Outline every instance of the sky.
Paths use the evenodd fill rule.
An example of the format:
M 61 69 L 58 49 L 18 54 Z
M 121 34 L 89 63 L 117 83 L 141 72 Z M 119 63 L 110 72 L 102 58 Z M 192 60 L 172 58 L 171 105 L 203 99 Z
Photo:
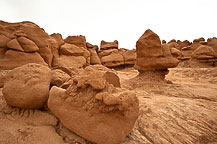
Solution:
M 213 37 L 217 37 L 217 0 L 0 0 L 0 19 L 4 21 L 11 22 L 31 21 L 43 28 L 48 34 L 57 33 L 62 34 L 63 38 L 74 35 L 82 35 L 86 36 L 86 40 L 90 43 L 100 45 L 101 40 L 110 41 L 119 40 L 119 48 L 124 48 L 131 49 L 135 48 L 136 42 L 145 31 L 146 29 L 150 29 L 159 35 L 161 40 L 165 40 L 168 41 L 172 39 L 181 40 L 192 40 L 197 38 L 204 37 L 205 39 Z

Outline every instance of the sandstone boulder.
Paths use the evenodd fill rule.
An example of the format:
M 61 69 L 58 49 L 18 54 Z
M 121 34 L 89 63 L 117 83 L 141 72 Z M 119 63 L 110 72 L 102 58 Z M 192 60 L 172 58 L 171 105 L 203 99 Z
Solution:
M 103 40 L 101 41 L 100 50 L 114 49 L 118 49 L 118 41 L 116 40 L 113 42 L 107 42 Z
M 65 40 L 64 38 L 65 43 L 73 44 L 79 47 L 87 48 L 86 45 L 86 40 L 85 36 L 79 35 L 81 36 L 68 36 Z
M 159 36 L 150 30 L 149 29 L 145 31 L 145 32 L 139 39 L 136 44 L 136 51 L 137 55 L 136 62 L 134 66 L 134 68 L 140 71 L 140 72 L 148 70 L 160 70 L 175 67 L 177 66 L 179 61 L 175 58 L 168 54 L 168 49 L 166 46 L 165 49 L 162 48 L 161 43 Z
M 9 70 L 10 70 L 17 67 L 30 63 L 37 63 L 43 65 L 48 66 L 40 55 L 40 54 L 36 52 L 32 53 L 27 53 L 19 51 L 9 50 L 7 50 L 4 54 L 4 55 L 3 59 L 0 59 L 0 69 Z
M 197 59 L 210 59 L 215 58 L 214 51 L 212 47 L 208 46 L 201 45 L 201 46 L 197 48 L 197 49 L 193 51 L 192 56 L 192 58 Z
M 24 50 L 26 52 L 35 52 L 39 51 L 39 48 L 38 47 L 34 42 L 30 40 L 25 37 L 20 37 L 17 39 Z
M 18 39 L 14 39 L 10 40 L 7 44 L 7 46 L 10 50 L 11 49 L 24 52 L 24 50 L 21 46 L 17 40 Z
M 215 37 L 213 38 L 211 38 L 207 40 L 207 45 L 213 48 L 215 52 L 214 54 L 217 56 L 217 38 Z
M 61 88 L 56 87 L 52 87 L 49 96 L 48 102 L 48 106 L 52 113 L 60 119 L 64 126 L 82 137 L 95 143 L 104 144 L 115 144 L 122 143 L 124 139 L 131 131 L 138 116 L 139 109 L 139 105 L 138 100 L 135 94 L 128 91 L 120 88 L 116 88 L 111 84 L 107 82 L 104 76 L 104 73 L 98 70 L 92 66 L 87 68 L 75 76 L 73 81 L 69 87 L 66 90 Z
M 70 77 L 68 74 L 63 71 L 59 69 L 55 69 L 51 71 L 51 85 L 60 87 L 63 83 L 67 81 Z
M 92 65 L 97 64 L 101 64 L 101 62 L 99 57 L 95 49 L 89 48 L 88 50 L 90 54 L 90 64 Z
M 57 33 L 52 33 L 54 34 L 49 35 L 55 39 L 58 45 L 58 47 L 59 47 L 65 43 L 63 39 L 61 34 Z
M 84 50 L 81 50 L 83 49 L 73 44 L 70 44 L 66 43 L 60 47 L 60 54 L 64 55 L 79 56 L 83 56 L 84 54 Z
M 124 58 L 122 54 L 118 51 L 114 52 L 113 52 L 109 55 L 102 57 L 101 60 L 102 65 L 103 65 L 107 67 L 113 67 L 117 66 L 124 65 Z
M 9 72 L 5 81 L 3 88 L 3 95 L 8 105 L 17 107 L 22 108 L 33 109 L 42 108 L 47 100 L 48 98 L 49 89 L 50 85 L 50 76 L 51 78 L 50 70 L 48 67 L 41 65 L 33 63 L 29 63 L 20 67 L 18 67 Z

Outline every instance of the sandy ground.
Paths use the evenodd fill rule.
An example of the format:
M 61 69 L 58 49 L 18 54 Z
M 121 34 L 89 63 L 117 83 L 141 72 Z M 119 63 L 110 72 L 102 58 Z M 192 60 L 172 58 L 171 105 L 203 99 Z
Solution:
M 118 75 L 120 78 L 122 87 L 134 91 L 137 95 L 140 101 L 140 115 L 132 132 L 125 139 L 124 144 L 173 144 L 216 144 L 217 142 L 217 68 L 199 68 L 195 69 L 189 68 L 180 68 L 170 69 L 169 73 L 166 77 L 167 81 L 148 80 L 138 76 L 138 72 L 132 68 L 125 68 L 127 69 L 117 70 Z M 7 106 L 1 92 L 3 88 L 0 88 L 0 144 L 53 144 L 70 143 L 72 144 L 79 143 L 83 144 L 90 143 L 63 127 L 61 123 L 51 114 L 46 109 L 40 110 L 24 110 Z

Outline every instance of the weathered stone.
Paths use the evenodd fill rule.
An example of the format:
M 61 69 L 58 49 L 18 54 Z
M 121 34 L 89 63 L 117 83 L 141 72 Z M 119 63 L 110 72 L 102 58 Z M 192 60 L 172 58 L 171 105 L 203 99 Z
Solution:
M 42 108 L 47 100 L 49 91 L 51 74 L 49 68 L 45 66 L 33 63 L 29 63 L 29 64 L 18 67 L 9 72 L 7 76 L 7 80 L 5 81 L 3 89 L 3 95 L 8 105 L 22 108 L 33 109 Z

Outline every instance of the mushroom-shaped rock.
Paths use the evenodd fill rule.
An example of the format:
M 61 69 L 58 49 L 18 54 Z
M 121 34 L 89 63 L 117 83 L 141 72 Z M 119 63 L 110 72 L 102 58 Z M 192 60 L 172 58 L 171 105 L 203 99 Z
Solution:
M 161 46 L 161 42 L 159 36 L 150 30 L 149 29 L 145 31 L 145 32 L 139 39 L 136 44 L 136 51 L 137 55 L 136 62 L 134 66 L 134 68 L 140 71 L 140 72 L 150 70 L 161 70 L 169 68 L 175 67 L 178 65 L 179 61 L 175 58 L 172 57 L 171 54 L 168 53 L 168 47 L 164 46 L 164 47 Z
M 33 63 L 29 63 L 20 67 L 18 67 L 9 72 L 5 81 L 3 88 L 3 95 L 8 105 L 17 107 L 22 108 L 33 109 L 42 108 L 46 102 L 48 98 L 50 83 L 50 79 L 51 75 L 50 70 L 48 67 L 38 64 Z
M 213 48 L 209 46 L 201 45 L 201 46 L 197 48 L 197 49 L 193 51 L 192 56 L 192 58 L 197 59 L 211 59 L 215 57 Z
M 73 81 L 69 87 L 66 90 L 55 86 L 50 90 L 48 102 L 48 107 L 55 116 L 59 118 L 63 125 L 72 131 L 84 138 L 92 142 L 99 144 L 117 144 L 122 143 L 125 138 L 131 131 L 137 118 L 138 118 L 139 106 L 138 98 L 136 97 L 135 93 L 119 88 L 114 87 L 113 85 L 108 83 L 105 78 L 104 73 L 92 67 L 88 67 L 75 76 Z

